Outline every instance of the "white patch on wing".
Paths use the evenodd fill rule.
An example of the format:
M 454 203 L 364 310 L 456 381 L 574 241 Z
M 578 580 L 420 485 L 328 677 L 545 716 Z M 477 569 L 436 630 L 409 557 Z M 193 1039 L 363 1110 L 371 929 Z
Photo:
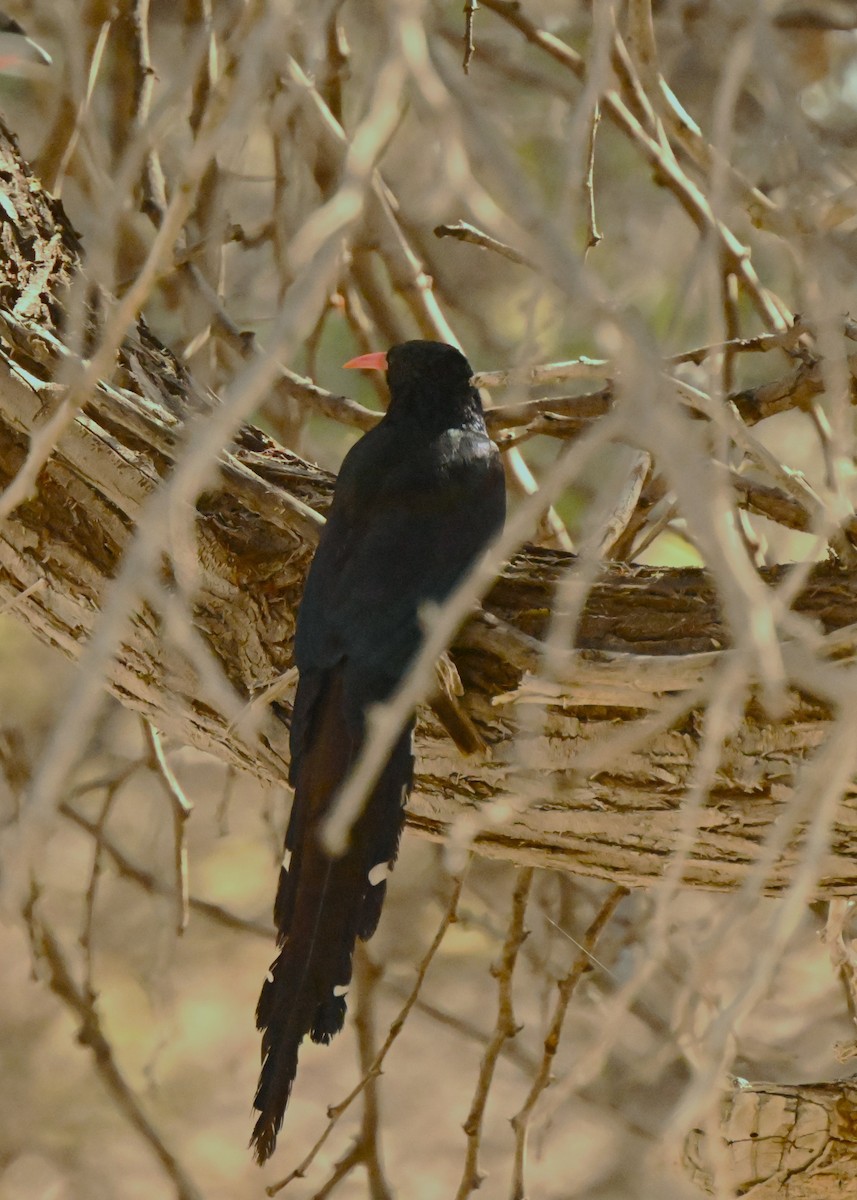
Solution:
M 370 871 L 368 875 L 368 880 L 371 886 L 376 886 L 388 878 L 391 872 L 391 866 L 389 862 L 383 862 L 374 866 Z
M 282 860 L 282 869 L 288 873 L 292 857 L 292 852 L 287 849 L 284 852 Z
M 349 989 L 348 985 L 335 985 L 333 988 L 333 993 L 334 997 L 343 997 L 348 993 Z

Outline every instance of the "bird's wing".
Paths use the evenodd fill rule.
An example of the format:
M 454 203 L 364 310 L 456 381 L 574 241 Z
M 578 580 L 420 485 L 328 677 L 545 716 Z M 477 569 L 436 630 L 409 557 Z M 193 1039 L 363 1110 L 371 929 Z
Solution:
M 371 675 L 366 687 L 382 690 L 395 685 L 421 641 L 420 611 L 427 602 L 442 602 L 476 556 L 502 525 L 505 509 L 505 480 L 497 449 L 482 430 L 465 435 L 453 430 L 446 439 L 430 443 L 421 456 L 409 446 L 407 459 L 396 437 L 385 434 L 383 423 L 356 445 L 344 463 L 329 520 L 310 571 L 298 625 L 296 659 L 301 672 L 327 667 L 346 657 Z M 362 703 L 380 699 L 384 695 L 364 695 Z

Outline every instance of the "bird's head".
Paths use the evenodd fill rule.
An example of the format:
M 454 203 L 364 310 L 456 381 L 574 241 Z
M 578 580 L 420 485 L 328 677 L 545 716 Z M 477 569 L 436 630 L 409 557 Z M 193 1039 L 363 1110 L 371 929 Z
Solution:
M 386 374 L 392 403 L 404 402 L 410 407 L 424 398 L 435 407 L 440 399 L 470 402 L 474 395 L 471 383 L 473 372 L 468 360 L 457 348 L 445 343 L 422 340 L 413 340 L 395 345 L 385 352 L 375 352 L 357 357 L 343 365 L 348 368 L 384 370 Z

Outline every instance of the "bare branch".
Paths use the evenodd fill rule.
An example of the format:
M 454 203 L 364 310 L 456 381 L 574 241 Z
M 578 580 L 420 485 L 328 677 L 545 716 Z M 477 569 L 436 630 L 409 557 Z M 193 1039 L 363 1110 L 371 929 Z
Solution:
M 63 802 L 60 807 L 61 814 L 96 840 L 98 846 L 110 859 L 115 868 L 121 876 L 135 883 L 149 894 L 170 897 L 175 895 L 174 886 L 163 882 L 150 872 L 133 863 L 96 822 L 92 822 L 67 802 Z M 191 894 L 188 898 L 189 909 L 228 929 L 245 933 L 270 941 L 272 929 L 270 924 L 251 921 L 238 916 L 220 905 L 202 899 Z
M 517 873 L 508 929 L 498 962 L 492 969 L 498 988 L 498 1006 L 495 1030 L 483 1057 L 471 1106 L 464 1125 L 467 1147 L 463 1171 L 456 1195 L 456 1200 L 464 1200 L 481 1185 L 483 1177 L 479 1167 L 479 1157 L 483 1119 L 496 1065 L 505 1043 L 516 1036 L 519 1030 L 513 1010 L 513 978 L 519 952 L 527 933 L 524 922 L 533 875 L 532 869 L 524 868 Z
M 529 266 L 533 265 L 525 257 L 511 247 L 485 233 L 466 221 L 459 221 L 454 224 L 444 224 L 436 226 L 433 232 L 437 238 L 449 237 L 478 246 L 494 252 L 515 263 Z
M 147 721 L 143 721 L 142 726 L 149 752 L 149 764 L 161 781 L 170 801 L 173 819 L 174 847 L 175 891 L 177 909 L 176 918 L 176 931 L 180 936 L 187 927 L 189 915 L 189 893 L 186 825 L 192 811 L 193 806 L 186 796 L 166 759 L 158 731 Z
M 146 1115 L 140 1102 L 117 1063 L 112 1046 L 104 1032 L 93 996 L 75 982 L 72 969 L 56 935 L 38 911 L 38 900 L 33 900 L 25 913 L 34 956 L 47 969 L 49 986 L 56 996 L 80 1021 L 78 1040 L 92 1051 L 94 1068 L 128 1122 L 148 1144 L 174 1186 L 177 1200 L 202 1200 L 202 1194 L 160 1132 Z
M 528 1138 L 532 1116 L 541 1095 L 552 1081 L 552 1069 L 562 1034 L 566 1013 L 578 983 L 585 973 L 592 969 L 592 958 L 600 937 L 622 899 L 628 894 L 625 888 L 613 888 L 582 937 L 581 950 L 568 973 L 557 982 L 557 996 L 544 1041 L 543 1057 L 524 1103 L 512 1119 L 512 1127 L 515 1134 L 515 1154 L 512 1185 L 510 1193 L 511 1200 L 524 1200 L 527 1194 L 525 1181 Z

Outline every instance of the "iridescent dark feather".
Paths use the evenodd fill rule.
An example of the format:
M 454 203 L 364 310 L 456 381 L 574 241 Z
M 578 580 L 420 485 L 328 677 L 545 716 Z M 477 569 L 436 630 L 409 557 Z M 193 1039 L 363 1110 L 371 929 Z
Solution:
M 334 860 L 325 854 L 317 835 L 330 806 L 354 759 L 357 748 L 343 711 L 341 674 L 336 673 L 324 690 L 312 728 L 309 749 L 300 762 L 275 907 L 281 950 L 261 991 L 256 1017 L 263 1034 L 263 1066 L 254 1105 L 260 1114 L 252 1135 L 260 1162 L 271 1154 L 297 1069 L 297 1049 L 305 1036 L 324 1044 L 342 1028 L 346 1010 L 345 994 L 351 981 L 353 947 L 357 938 L 368 939 L 376 929 L 384 897 L 387 868 L 395 859 L 404 816 L 403 799 L 412 783 L 411 726 L 403 733 L 352 832 L 347 854 Z
M 295 795 L 275 906 L 280 952 L 263 987 L 257 1010 L 257 1025 L 262 1031 L 263 1063 L 254 1105 L 259 1114 L 252 1137 L 258 1161 L 264 1162 L 273 1151 L 296 1074 L 299 1047 L 304 1037 L 326 1043 L 343 1025 L 355 940 L 371 938 L 380 917 L 388 874 L 396 856 L 413 775 L 412 718 L 407 722 L 353 829 L 344 856 L 329 858 L 321 844 L 319 832 L 362 748 L 368 709 L 392 695 L 420 647 L 422 606 L 446 598 L 503 522 L 505 507 L 504 477 L 497 449 L 487 436 L 478 395 L 470 386 L 471 367 L 458 351 L 439 343 L 413 342 L 392 348 L 387 357 L 391 402 L 384 420 L 357 443 L 343 463 L 329 517 L 310 571 L 298 619 L 295 654 L 300 676 L 291 723 L 292 779 Z

